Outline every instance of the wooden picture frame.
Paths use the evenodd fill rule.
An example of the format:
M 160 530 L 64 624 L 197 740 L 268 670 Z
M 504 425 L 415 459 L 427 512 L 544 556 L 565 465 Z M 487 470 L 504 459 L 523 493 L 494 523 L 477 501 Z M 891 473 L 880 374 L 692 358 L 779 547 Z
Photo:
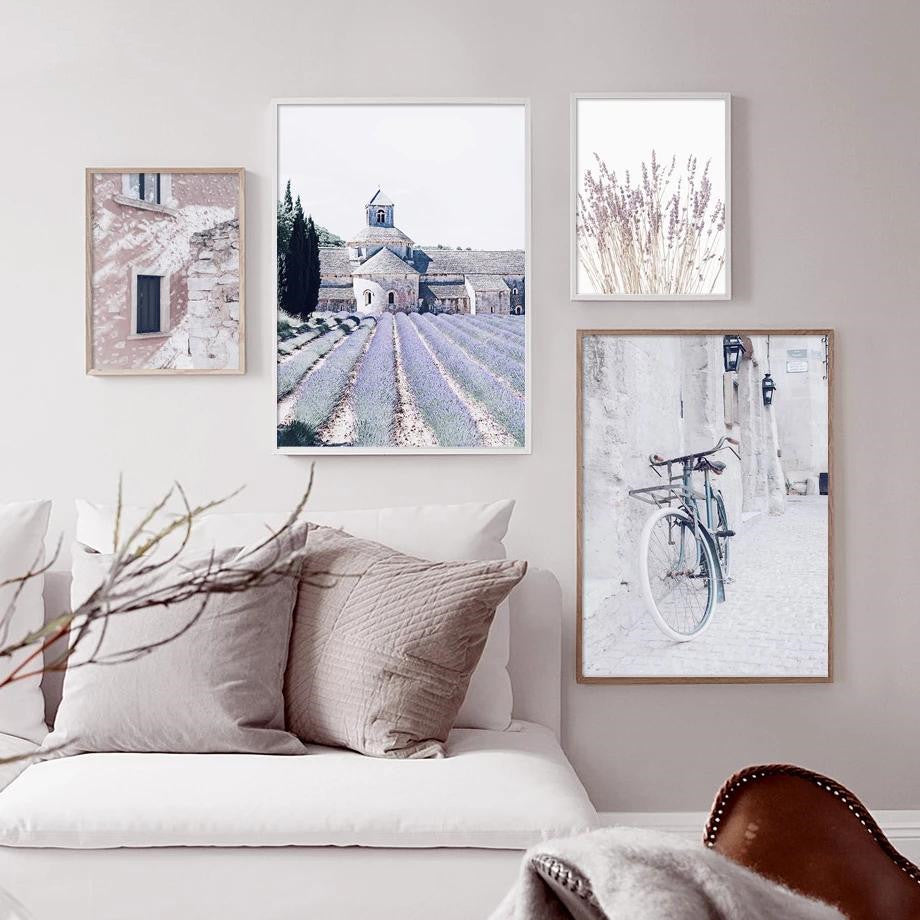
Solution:
M 584 684 L 640 684 L 640 683 L 827 683 L 833 680 L 833 623 L 834 623 L 834 501 L 833 498 L 835 488 L 835 457 L 833 448 L 835 331 L 828 328 L 809 328 L 809 329 L 738 329 L 738 328 L 708 328 L 708 329 L 581 329 L 576 331 L 577 423 L 576 423 L 576 451 L 577 451 L 576 535 L 577 595 L 576 597 L 576 681 Z M 742 355 L 737 376 L 740 379 L 746 373 L 748 381 L 745 392 L 749 400 L 759 396 L 764 399 L 762 392 L 752 392 L 751 380 L 757 381 L 762 371 L 764 377 L 770 374 L 771 381 L 774 374 L 777 373 L 777 354 L 770 355 L 768 346 L 767 364 L 771 368 L 770 372 L 759 366 L 763 359 L 763 342 L 772 343 L 772 348 L 778 349 L 788 340 L 796 343 L 801 339 L 806 348 L 808 357 L 804 361 L 798 357 L 787 358 L 786 367 L 776 390 L 775 400 L 768 411 L 774 440 L 765 442 L 767 446 L 781 444 L 777 433 L 780 429 L 777 414 L 781 401 L 793 385 L 788 385 L 789 374 L 800 374 L 803 362 L 806 366 L 809 391 L 815 394 L 809 397 L 816 408 L 810 422 L 812 430 L 822 431 L 826 423 L 826 470 L 820 470 L 828 477 L 818 476 L 819 493 L 825 487 L 827 493 L 825 524 L 826 525 L 826 540 L 820 535 L 821 517 L 819 512 L 813 519 L 819 523 L 810 529 L 797 526 L 796 534 L 806 533 L 814 548 L 826 552 L 826 579 L 809 580 L 808 586 L 815 596 L 820 596 L 826 590 L 826 641 L 822 645 L 819 638 L 809 644 L 809 662 L 803 673 L 778 673 L 775 666 L 764 666 L 763 673 L 756 673 L 749 667 L 747 673 L 741 668 L 738 673 L 661 673 L 661 661 L 672 653 L 665 648 L 669 639 L 653 627 L 649 630 L 647 622 L 639 623 L 639 618 L 646 616 L 650 624 L 653 621 L 645 601 L 639 614 L 635 605 L 635 597 L 627 597 L 627 593 L 633 590 L 633 585 L 620 573 L 627 570 L 626 562 L 618 569 L 616 563 L 611 564 L 609 574 L 620 579 L 613 593 L 605 595 L 604 590 L 595 591 L 597 584 L 603 584 L 603 580 L 591 580 L 587 567 L 595 565 L 596 554 L 589 562 L 585 539 L 592 533 L 597 534 L 597 526 L 588 520 L 590 510 L 586 512 L 586 492 L 597 493 L 598 476 L 592 472 L 594 460 L 587 455 L 600 443 L 606 451 L 612 438 L 616 438 L 618 431 L 623 431 L 631 424 L 634 431 L 643 432 L 648 429 L 642 424 L 647 418 L 653 417 L 653 413 L 640 414 L 644 411 L 641 407 L 643 394 L 626 392 L 626 398 L 619 399 L 619 403 L 626 404 L 628 398 L 633 408 L 640 407 L 631 415 L 628 425 L 617 426 L 618 413 L 620 410 L 615 407 L 602 410 L 610 414 L 602 416 L 607 423 L 603 439 L 594 438 L 586 449 L 586 438 L 592 425 L 596 424 L 596 419 L 585 418 L 596 408 L 588 405 L 592 401 L 586 394 L 586 376 L 591 373 L 592 379 L 606 381 L 608 372 L 603 366 L 606 363 L 608 367 L 616 365 L 618 373 L 624 376 L 616 379 L 625 379 L 630 373 L 630 366 L 637 367 L 640 362 L 648 362 L 653 342 L 656 344 L 667 337 L 682 339 L 688 344 L 680 343 L 681 350 L 693 345 L 699 348 L 694 354 L 693 369 L 683 369 L 685 375 L 700 374 L 699 367 L 703 364 L 704 350 L 711 356 L 715 352 L 715 360 L 722 360 L 718 351 L 726 345 L 725 336 L 737 336 L 743 345 L 752 352 L 747 355 Z M 612 642 L 621 663 L 617 672 L 615 667 L 608 668 L 612 673 L 603 673 L 604 667 L 599 668 L 597 661 L 591 659 L 592 651 L 586 650 L 586 643 L 597 643 L 598 629 L 592 634 L 594 627 L 586 628 L 586 617 L 593 621 L 601 607 L 593 601 L 586 601 L 586 586 L 595 591 L 593 597 L 602 597 L 607 610 L 616 610 L 616 616 L 633 616 L 632 624 L 640 623 L 630 633 L 628 626 L 619 633 L 619 644 Z M 621 450 L 627 435 L 610 450 L 610 456 L 629 457 L 629 465 L 634 470 L 641 467 L 638 464 L 649 462 L 648 453 L 657 452 L 654 445 L 634 445 L 631 455 L 628 448 Z M 631 348 L 631 343 L 623 342 L 623 350 L 616 353 L 622 360 L 614 362 L 609 345 L 599 351 L 599 344 L 592 340 L 601 339 L 607 343 L 613 337 L 623 340 L 650 337 L 649 343 L 642 342 L 643 347 L 647 347 L 643 354 L 629 356 L 627 346 Z M 634 496 L 629 495 L 636 487 L 655 486 L 658 482 L 651 470 L 647 470 L 649 483 L 640 478 L 635 483 L 631 480 L 615 488 L 622 490 L 619 499 L 613 500 L 604 513 L 616 515 L 621 506 L 615 503 L 621 498 L 625 509 L 627 495 L 630 502 Z M 728 584 L 725 592 L 730 603 L 732 589 L 740 601 L 739 591 L 747 589 L 750 599 L 747 604 L 749 615 L 754 616 L 756 611 L 750 609 L 753 601 L 756 604 L 755 594 L 758 592 L 750 589 L 750 577 L 744 585 L 737 582 L 742 580 L 742 573 L 735 565 L 736 581 Z M 694 422 L 694 409 L 687 410 L 683 399 L 683 382 L 680 384 L 680 424 L 689 428 Z M 718 380 L 709 381 L 707 392 L 716 394 L 722 391 L 726 397 L 736 391 L 733 385 L 731 388 L 719 384 Z M 753 456 L 753 434 L 739 438 L 739 452 L 743 457 L 747 448 L 749 457 Z M 687 643 L 671 643 L 681 648 L 704 642 L 713 636 L 714 628 Z M 707 449 L 712 446 L 697 438 L 685 445 L 686 452 Z M 814 501 L 814 496 L 804 494 L 795 497 L 798 518 L 799 510 L 806 507 L 807 501 Z M 823 381 L 812 381 L 812 374 L 817 374 L 820 368 L 816 363 L 812 372 L 810 361 L 823 360 Z M 776 532 L 761 529 L 755 545 L 762 554 L 766 545 L 763 535 Z M 783 484 L 787 491 L 792 487 L 798 491 L 801 483 L 791 481 L 785 468 Z M 773 573 L 766 567 L 753 569 L 759 573 L 756 577 L 773 578 L 782 573 Z M 752 519 L 756 524 L 757 518 L 743 512 L 739 519 L 745 527 L 751 526 Z M 625 652 L 644 648 L 649 650 L 645 661 L 641 661 L 642 653 L 632 658 Z M 641 554 L 641 539 L 638 530 L 629 551 L 638 548 Z M 612 387 L 602 389 L 609 403 L 618 403 L 617 396 L 610 397 Z M 719 603 L 714 604 L 711 617 L 713 624 L 719 615 Z M 628 462 L 622 460 L 616 476 L 622 478 Z M 778 517 L 768 514 L 763 520 L 765 527 Z M 795 392 L 799 394 L 805 384 L 795 380 Z M 821 410 L 822 398 L 826 398 L 826 415 Z M 732 426 L 740 425 L 740 419 L 731 417 Z M 742 508 L 745 500 L 744 493 L 744 482 L 741 483 Z M 644 645 L 635 638 L 640 633 L 648 638 L 643 639 Z M 639 666 L 622 664 L 626 662 L 640 660 Z M 721 342 L 709 342 L 709 337 L 721 337 Z M 722 367 L 723 383 L 730 376 Z M 769 460 L 769 450 L 761 450 L 765 459 Z M 694 342 L 686 337 L 708 337 Z M 811 443 L 818 443 L 820 452 L 820 437 L 813 438 Z M 823 346 L 823 359 L 815 357 Z M 783 635 L 789 636 L 788 626 L 783 626 Z M 631 572 L 640 572 L 641 566 L 638 563 Z M 591 347 L 594 351 L 586 358 L 586 350 Z M 674 350 L 674 343 L 665 343 L 665 346 Z M 810 482 L 806 482 L 806 492 L 813 487 Z M 744 537 L 745 531 L 733 539 L 738 540 Z M 787 435 L 790 442 L 799 438 Z M 606 460 L 608 471 L 603 474 L 608 476 L 610 462 Z M 624 598 L 619 606 L 610 599 L 618 601 Z M 794 462 L 795 454 L 790 456 L 789 462 Z M 782 457 L 777 458 L 777 465 L 782 463 Z M 683 469 L 675 464 L 674 471 Z M 737 460 L 740 474 L 741 459 Z M 778 606 L 771 606 L 771 610 L 778 610 Z M 648 440 L 655 441 L 655 436 L 649 437 Z M 645 433 L 638 435 L 645 440 Z M 821 397 L 822 387 L 826 395 Z M 661 495 L 661 492 L 654 492 L 653 495 Z M 615 590 L 622 590 L 618 596 Z M 729 455 L 727 459 L 735 463 Z M 685 415 L 691 420 L 686 422 Z M 723 623 L 731 622 L 726 618 Z M 701 474 L 693 474 L 699 478 Z M 726 470 L 731 475 L 731 469 Z
M 649 302 L 664 301 L 729 301 L 732 297 L 731 94 L 723 92 L 671 93 L 635 93 L 581 92 L 570 95 L 570 300 L 604 302 L 627 301 Z M 697 126 L 692 118 L 679 118 L 682 109 L 694 103 L 721 103 L 724 108 L 722 119 L 723 140 L 721 145 L 708 145 L 708 155 L 720 158 L 723 181 L 715 185 L 713 205 L 721 199 L 724 240 L 724 266 L 722 291 L 697 290 L 672 293 L 656 290 L 639 293 L 588 291 L 579 284 L 579 241 L 578 208 L 586 159 L 579 156 L 579 108 L 581 103 L 598 105 L 607 102 L 614 104 L 625 103 L 630 109 L 671 104 L 675 107 L 669 114 L 662 114 L 657 130 L 649 125 L 650 117 L 644 114 L 626 131 L 618 124 L 619 137 L 630 137 L 630 145 L 648 143 L 624 158 L 610 159 L 608 142 L 591 152 L 601 158 L 620 180 L 629 170 L 633 189 L 639 188 L 642 182 L 641 167 L 654 148 L 662 160 L 663 174 L 667 172 L 672 157 L 700 154 L 692 138 Z M 661 226 L 663 252 L 669 245 L 667 196 L 677 190 L 676 181 L 666 190 L 663 222 Z M 705 165 L 705 156 L 697 168 L 697 180 Z M 684 193 L 688 189 L 687 175 L 682 175 Z M 687 167 L 682 163 L 675 163 L 678 174 Z M 679 143 L 671 135 L 673 131 L 680 137 Z M 713 215 L 711 211 L 706 214 L 707 223 Z M 611 111 L 610 119 L 618 117 Z M 674 124 L 666 123 L 669 116 Z
M 245 373 L 245 168 L 239 167 L 92 167 L 85 169 L 85 372 L 92 376 L 237 375 Z M 194 316 L 188 305 L 195 299 L 202 304 Z

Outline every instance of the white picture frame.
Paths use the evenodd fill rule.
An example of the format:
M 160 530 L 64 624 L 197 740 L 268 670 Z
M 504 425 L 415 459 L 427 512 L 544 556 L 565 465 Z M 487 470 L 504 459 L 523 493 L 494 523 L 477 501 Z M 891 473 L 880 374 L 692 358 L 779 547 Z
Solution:
M 518 106 L 523 109 L 524 149 L 524 247 L 524 271 L 526 282 L 526 306 L 524 314 L 525 348 L 524 443 L 519 446 L 438 447 L 388 446 L 278 446 L 278 429 L 279 376 L 277 372 L 277 308 L 273 307 L 270 313 L 271 328 L 269 333 L 270 359 L 274 377 L 275 417 L 272 436 L 275 454 L 294 455 L 397 455 L 530 454 L 532 450 L 532 323 L 531 319 L 532 243 L 532 167 L 530 99 L 522 97 L 293 97 L 272 99 L 273 166 L 269 216 L 273 230 L 273 266 L 277 264 L 279 251 L 276 227 L 279 186 L 279 113 L 284 106 Z M 270 272 L 269 303 L 278 304 L 275 267 Z
M 731 93 L 633 93 L 579 92 L 571 95 L 570 106 L 570 296 L 572 301 L 598 302 L 633 301 L 727 301 L 732 299 L 732 260 L 731 255 L 732 231 L 731 172 Z M 578 132 L 579 102 L 605 100 L 616 102 L 670 102 L 720 101 L 724 107 L 724 143 L 720 148 L 724 157 L 724 188 L 720 191 L 724 206 L 724 285 L 721 290 L 709 293 L 669 293 L 657 292 L 635 293 L 592 291 L 585 290 L 586 285 L 579 283 L 578 197 L 582 179 L 579 163 Z M 627 163 L 614 167 L 621 170 L 641 168 L 641 161 L 632 166 Z

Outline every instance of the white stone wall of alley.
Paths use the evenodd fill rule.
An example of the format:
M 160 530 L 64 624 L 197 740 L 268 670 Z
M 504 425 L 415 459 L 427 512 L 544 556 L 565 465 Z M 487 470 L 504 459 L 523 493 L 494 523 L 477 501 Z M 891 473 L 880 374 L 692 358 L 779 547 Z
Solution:
M 584 341 L 584 468 L 585 576 L 620 580 L 625 587 L 636 581 L 635 545 L 651 507 L 628 495 L 629 490 L 664 483 L 648 465 L 649 455 L 673 456 L 710 449 L 724 434 L 740 442 L 741 462 L 728 450 L 716 457 L 728 464 L 725 472 L 714 480 L 725 498 L 730 522 L 739 522 L 744 514 L 760 511 L 782 513 L 785 505 L 785 478 L 778 459 L 777 428 L 773 410 L 763 406 L 761 391 L 766 340 L 761 337 L 746 340 L 749 350 L 737 373 L 725 374 L 721 336 L 590 336 Z

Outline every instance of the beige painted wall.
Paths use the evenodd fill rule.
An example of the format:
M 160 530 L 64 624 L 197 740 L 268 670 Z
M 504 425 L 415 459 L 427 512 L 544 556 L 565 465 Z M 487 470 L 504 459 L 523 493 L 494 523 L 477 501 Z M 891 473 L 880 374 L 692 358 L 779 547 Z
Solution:
M 920 808 L 920 636 L 917 501 L 899 485 L 913 476 L 920 444 L 916 399 L 920 225 L 917 113 L 920 7 L 915 1 L 609 0 L 419 3 L 212 0 L 142 4 L 132 0 L 5 0 L 0 11 L 0 85 L 3 97 L 0 204 L 0 496 L 53 496 L 55 528 L 72 529 L 74 496 L 108 499 L 122 469 L 132 500 L 149 501 L 174 475 L 201 499 L 248 482 L 240 508 L 277 508 L 291 502 L 307 476 L 306 460 L 272 456 L 271 293 L 271 97 L 301 95 L 527 95 L 533 100 L 534 274 L 528 290 L 534 337 L 534 451 L 532 457 L 324 458 L 317 463 L 317 506 L 469 500 L 514 496 L 519 502 L 509 541 L 512 552 L 558 572 L 566 600 L 565 746 L 599 807 L 613 810 L 703 809 L 726 774 L 754 761 L 793 761 L 836 775 L 878 808 Z M 831 325 L 839 331 L 837 524 L 837 681 L 828 686 L 576 686 L 573 679 L 575 328 L 724 325 Z M 241 378 L 91 379 L 83 375 L 83 173 L 85 165 L 244 165 L 248 170 L 249 373 Z M 731 91 L 734 95 L 734 300 L 726 304 L 571 304 L 568 297 L 569 93 L 573 91 Z M 350 52 L 364 43 L 389 50 L 387 67 Z

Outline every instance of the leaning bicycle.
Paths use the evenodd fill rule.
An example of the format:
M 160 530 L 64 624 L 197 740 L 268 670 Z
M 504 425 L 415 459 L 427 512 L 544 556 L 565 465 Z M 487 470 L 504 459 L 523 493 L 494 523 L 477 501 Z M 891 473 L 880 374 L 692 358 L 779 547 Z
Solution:
M 674 641 L 685 642 L 699 637 L 710 623 L 715 605 L 725 601 L 725 583 L 730 573 L 730 542 L 735 533 L 730 528 L 724 499 L 720 491 L 713 487 L 712 478 L 724 472 L 727 463 L 712 458 L 715 453 L 728 449 L 740 459 L 734 438 L 724 437 L 710 450 L 666 459 L 655 454 L 649 457 L 650 468 L 666 482 L 633 490 L 628 495 L 657 507 L 643 526 L 639 544 L 640 583 L 644 601 L 655 623 L 664 634 Z M 703 492 L 694 488 L 693 473 L 703 474 Z

